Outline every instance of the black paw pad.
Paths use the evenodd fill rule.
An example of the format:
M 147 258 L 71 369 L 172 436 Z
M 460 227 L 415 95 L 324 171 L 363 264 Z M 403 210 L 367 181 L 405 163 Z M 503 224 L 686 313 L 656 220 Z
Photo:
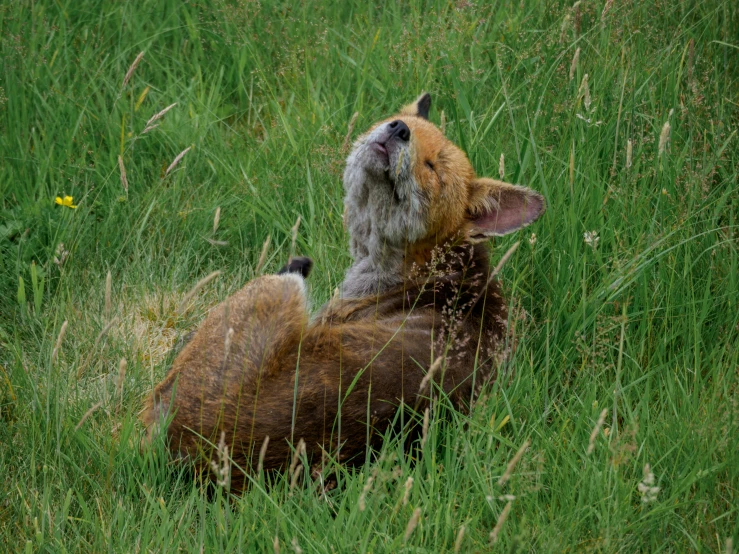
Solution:
M 313 266 L 313 261 L 307 257 L 292 257 L 286 265 L 281 268 L 277 273 L 279 275 L 290 273 L 300 273 L 303 278 L 307 278 Z

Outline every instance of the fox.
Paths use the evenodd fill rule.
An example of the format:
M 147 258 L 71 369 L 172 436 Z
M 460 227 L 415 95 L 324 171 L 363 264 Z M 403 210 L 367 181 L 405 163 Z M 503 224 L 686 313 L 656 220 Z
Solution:
M 284 472 L 297 451 L 316 475 L 327 456 L 343 464 L 363 464 L 369 448 L 377 450 L 404 404 L 420 412 L 429 407 L 434 394 L 444 394 L 457 409 L 468 409 L 483 385 L 495 379 L 506 340 L 508 312 L 500 284 L 491 268 L 489 238 L 512 233 L 536 221 L 546 211 L 545 197 L 532 189 L 477 175 L 466 155 L 429 120 L 431 96 L 426 92 L 392 116 L 376 123 L 356 140 L 347 159 L 344 174 L 344 216 L 352 259 L 339 293 L 310 316 L 305 281 L 313 267 L 310 258 L 293 258 L 278 274 L 259 276 L 209 312 L 192 338 L 177 355 L 165 379 L 155 387 L 142 414 L 150 439 L 163 431 L 174 456 L 191 459 L 206 473 L 215 443 L 226 444 L 232 465 L 240 470 L 231 472 L 231 490 L 244 490 L 255 471 Z

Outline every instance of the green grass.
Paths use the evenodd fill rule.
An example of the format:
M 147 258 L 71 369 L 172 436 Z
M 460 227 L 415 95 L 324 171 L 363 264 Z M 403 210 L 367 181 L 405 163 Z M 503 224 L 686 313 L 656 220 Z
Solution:
M 730 0 L 615 2 L 602 20 L 603 0 L 580 2 L 579 15 L 568 2 L 548 1 L 366 3 L 203 1 L 22 0 L 0 6 L 0 470 L 0 546 L 5 551 L 47 552 L 270 551 L 277 536 L 282 552 L 342 552 L 451 551 L 463 525 L 462 552 L 489 551 L 489 537 L 510 495 L 516 496 L 494 551 L 724 552 L 731 537 L 739 548 L 739 147 L 739 8 Z M 426 447 L 404 457 L 397 440 L 386 443 L 379 461 L 340 475 L 340 487 L 325 498 L 304 484 L 292 491 L 283 479 L 267 491 L 259 483 L 237 500 L 207 494 L 189 473 L 167 462 L 160 446 L 140 454 L 137 415 L 146 394 L 167 370 L 168 352 L 177 336 L 196 326 L 208 308 L 252 278 L 266 237 L 272 240 L 264 271 L 274 271 L 291 255 L 291 226 L 302 217 L 296 249 L 317 263 L 309 284 L 315 307 L 330 297 L 350 262 L 342 222 L 343 141 L 353 112 L 359 112 L 354 135 L 426 90 L 434 94 L 433 121 L 446 120 L 446 134 L 466 150 L 479 173 L 496 177 L 503 152 L 507 179 L 540 190 L 550 209 L 532 228 L 495 244 L 497 258 L 517 239 L 523 243 L 502 273 L 519 342 L 509 366 L 469 415 L 433 413 Z M 215 269 L 224 271 L 182 316 L 176 306 L 196 281 Z M 637 487 L 649 462 L 660 490 L 654 502 L 643 503 Z M 531 442 L 505 487 L 496 484 L 516 451 L 529 438 Z M 111 329 L 95 343 L 106 323 L 105 282 L 112 275 Z M 587 454 L 590 433 L 602 409 L 608 409 L 604 428 Z M 141 134 L 149 117 L 176 102 L 155 130 Z M 661 129 L 669 119 L 672 136 L 662 156 L 658 154 Z M 418 527 L 404 543 L 406 526 L 416 508 L 422 510 Z M 120 357 L 129 361 L 120 396 L 116 388 Z M 146 54 L 124 88 L 124 75 L 140 51 Z M 73 195 L 77 210 L 53 204 L 55 196 Z M 51 355 L 63 322 L 69 321 L 56 361 Z M 189 145 L 193 148 L 167 176 L 163 170 Z M 130 188 L 122 188 L 117 156 L 122 155 Z M 589 74 L 590 111 L 579 87 Z M 60 242 L 68 253 L 61 267 L 53 261 Z M 361 511 L 359 499 L 370 475 L 375 476 Z M 582 240 L 589 231 L 598 232 L 597 249 Z M 627 140 L 633 142 L 633 166 L 626 168 Z M 569 70 L 577 47 L 582 51 L 572 79 Z M 403 500 L 407 478 L 414 477 L 407 504 Z M 221 209 L 220 226 L 212 230 L 216 207 Z M 84 413 L 102 403 L 80 426 Z

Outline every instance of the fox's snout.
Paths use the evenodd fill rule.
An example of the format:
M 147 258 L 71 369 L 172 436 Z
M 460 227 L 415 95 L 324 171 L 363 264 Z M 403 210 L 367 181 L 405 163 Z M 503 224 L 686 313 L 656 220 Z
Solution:
M 387 171 L 391 171 L 396 162 L 402 161 L 402 157 L 401 153 L 407 148 L 411 137 L 411 131 L 406 123 L 399 119 L 381 125 L 367 142 L 369 147 L 380 159 L 383 163 L 387 165 Z M 389 173 L 390 180 L 394 180 L 392 173 Z
M 406 142 L 410 139 L 410 130 L 405 122 L 398 119 L 388 124 L 387 127 L 390 134 L 389 137 L 391 139 L 397 139 L 401 141 Z

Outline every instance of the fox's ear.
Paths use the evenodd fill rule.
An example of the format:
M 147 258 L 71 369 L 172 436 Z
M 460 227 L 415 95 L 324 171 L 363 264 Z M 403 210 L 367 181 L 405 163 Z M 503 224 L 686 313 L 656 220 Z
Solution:
M 468 237 L 473 241 L 483 240 L 488 237 L 505 235 L 528 225 L 540 217 L 546 209 L 546 201 L 540 194 L 528 188 L 509 184 L 489 178 L 477 178 L 470 184 L 467 217 L 468 221 L 466 227 Z
M 403 108 L 399 114 L 415 116 L 428 120 L 431 103 L 431 97 L 429 93 L 422 93 L 417 100 Z

